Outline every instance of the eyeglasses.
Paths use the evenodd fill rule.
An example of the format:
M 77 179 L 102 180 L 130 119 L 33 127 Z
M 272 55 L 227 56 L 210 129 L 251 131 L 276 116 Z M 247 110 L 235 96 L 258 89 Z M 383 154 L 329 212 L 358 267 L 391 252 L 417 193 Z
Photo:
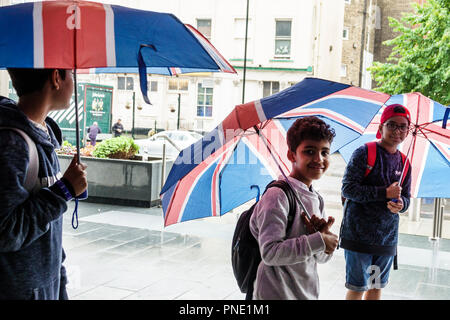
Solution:
M 404 133 L 408 131 L 410 127 L 408 126 L 410 125 L 401 124 L 403 125 L 396 125 L 398 124 L 391 122 L 389 122 L 385 124 L 387 128 L 391 131 L 396 131 L 394 130 L 399 129 L 400 132 Z

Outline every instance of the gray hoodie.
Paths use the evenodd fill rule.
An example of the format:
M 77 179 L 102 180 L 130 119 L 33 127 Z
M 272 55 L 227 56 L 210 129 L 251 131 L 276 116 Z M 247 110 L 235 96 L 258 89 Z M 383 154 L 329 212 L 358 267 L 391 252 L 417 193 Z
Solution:
M 288 209 L 288 200 L 284 192 L 278 188 L 269 188 L 255 207 L 250 223 L 251 232 L 258 241 L 262 258 L 255 281 L 253 299 L 258 300 L 283 300 L 306 299 L 318 299 L 319 293 L 319 281 L 317 271 L 317 263 L 326 263 L 332 256 L 324 253 L 325 245 L 320 232 L 308 235 L 306 229 L 300 217 L 301 212 L 299 204 L 291 229 L 286 237 Z M 289 181 L 309 213 L 327 219 L 324 212 L 320 212 L 320 204 L 318 193 L 295 178 L 288 177 Z
M 58 159 L 54 150 L 60 143 L 61 133 L 55 122 L 49 118 L 46 119 L 48 134 L 31 123 L 25 115 L 16 108 L 14 101 L 0 97 L 0 127 L 15 127 L 24 131 L 35 142 L 39 158 L 39 169 L 38 178 L 42 188 L 31 195 L 23 186 L 29 161 L 28 146 L 24 139 L 16 132 L 11 130 L 0 130 L 0 170 L 1 174 L 0 187 L 0 299 L 58 299 L 65 295 L 65 287 L 66 279 L 65 270 L 62 264 L 64 257 L 62 246 L 62 215 L 67 209 L 66 201 L 53 183 L 61 175 Z

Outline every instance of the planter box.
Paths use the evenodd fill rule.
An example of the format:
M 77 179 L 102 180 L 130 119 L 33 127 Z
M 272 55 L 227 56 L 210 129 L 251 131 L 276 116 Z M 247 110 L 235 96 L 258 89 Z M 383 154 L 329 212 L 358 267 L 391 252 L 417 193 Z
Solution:
M 161 202 L 159 196 L 161 188 L 161 178 L 162 160 L 139 161 L 133 160 L 111 159 L 105 159 L 90 157 L 81 157 L 81 162 L 87 164 L 88 194 L 88 199 L 84 200 L 90 202 L 141 207 L 149 207 L 159 205 Z M 61 173 L 63 174 L 73 158 L 71 155 L 58 155 L 61 167 Z M 165 174 L 166 178 L 173 164 L 174 160 L 166 160 L 166 169 Z

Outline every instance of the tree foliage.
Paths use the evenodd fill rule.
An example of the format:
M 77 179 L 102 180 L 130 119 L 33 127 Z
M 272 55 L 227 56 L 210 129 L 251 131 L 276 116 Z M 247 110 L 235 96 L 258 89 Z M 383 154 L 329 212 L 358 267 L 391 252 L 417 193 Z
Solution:
M 450 0 L 429 0 L 421 6 L 413 2 L 414 12 L 406 14 L 399 20 L 389 17 L 390 25 L 395 31 L 401 33 L 395 38 L 382 43 L 394 47 L 386 63 L 374 62 L 372 67 L 368 68 L 377 84 L 376 90 L 391 94 L 396 94 L 414 92 L 420 92 L 426 96 L 445 105 L 450 104 Z

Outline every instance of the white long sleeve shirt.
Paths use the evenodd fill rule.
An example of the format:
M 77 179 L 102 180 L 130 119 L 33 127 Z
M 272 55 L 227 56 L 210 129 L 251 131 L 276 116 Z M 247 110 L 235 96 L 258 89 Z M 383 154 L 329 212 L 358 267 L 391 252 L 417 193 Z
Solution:
M 250 228 L 253 235 L 258 241 L 262 259 L 258 269 L 254 287 L 253 300 L 271 300 L 318 299 L 319 293 L 319 280 L 317 270 L 317 263 L 326 263 L 332 256 L 325 253 L 325 244 L 319 232 L 308 235 L 304 224 L 301 220 L 301 208 L 297 203 L 297 211 L 291 228 L 286 237 L 287 221 L 289 206 L 287 197 L 282 189 L 275 187 L 268 189 L 255 207 L 250 223 Z M 326 213 L 320 211 L 320 202 L 318 194 L 314 189 L 309 189 L 305 184 L 294 178 L 288 177 L 289 181 L 308 212 L 326 220 Z

